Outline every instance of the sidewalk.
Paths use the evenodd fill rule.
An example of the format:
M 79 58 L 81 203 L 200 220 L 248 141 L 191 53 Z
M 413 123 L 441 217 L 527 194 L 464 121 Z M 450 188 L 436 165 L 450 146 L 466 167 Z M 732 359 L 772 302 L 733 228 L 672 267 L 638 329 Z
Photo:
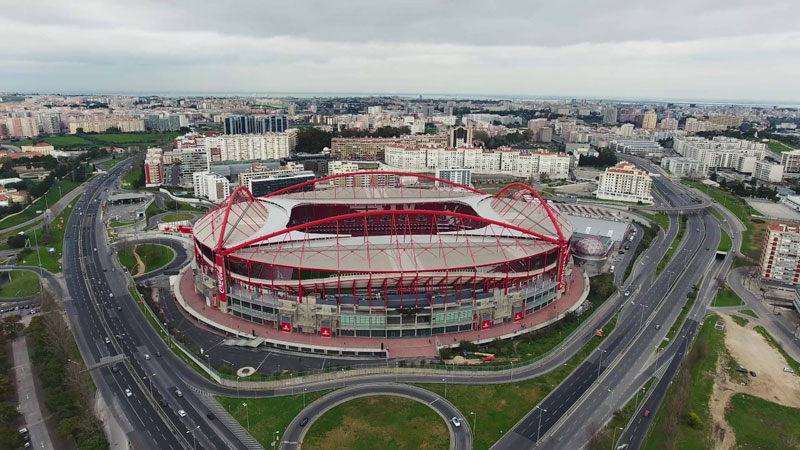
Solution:
M 487 330 L 474 330 L 431 337 L 415 338 L 374 338 L 340 337 L 326 338 L 316 335 L 300 333 L 286 333 L 274 328 L 270 325 L 259 325 L 206 306 L 206 299 L 194 291 L 193 272 L 187 270 L 179 276 L 178 285 L 175 293 L 179 303 L 189 314 L 222 331 L 251 338 L 254 331 L 256 336 L 271 340 L 315 347 L 377 349 L 384 345 L 391 358 L 433 357 L 438 355 L 437 345 L 452 345 L 462 341 L 489 342 L 500 337 L 509 337 L 538 329 L 560 319 L 563 314 L 578 307 L 588 294 L 583 273 L 576 268 L 573 272 L 567 291 L 556 301 L 546 308 L 527 316 L 520 321 L 493 326 Z
M 26 340 L 24 336 L 13 340 L 14 375 L 19 403 L 19 411 L 23 416 L 30 435 L 30 440 L 33 448 L 44 450 L 53 450 L 54 448 L 41 412 L 40 404 L 34 382 L 34 374 L 32 373 Z

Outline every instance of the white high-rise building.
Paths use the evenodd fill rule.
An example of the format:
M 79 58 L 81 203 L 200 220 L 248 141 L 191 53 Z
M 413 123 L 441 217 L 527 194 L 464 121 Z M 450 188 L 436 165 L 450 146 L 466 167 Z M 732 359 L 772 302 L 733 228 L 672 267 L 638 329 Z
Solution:
M 217 203 L 230 196 L 230 183 L 226 178 L 214 173 L 208 172 L 197 172 L 192 175 L 194 191 L 194 196 L 200 198 L 207 198 L 209 201 Z
M 754 165 L 753 176 L 760 181 L 770 183 L 779 183 L 783 180 L 784 172 L 784 166 L 780 164 L 772 163 L 765 160 L 763 161 L 756 161 Z
M 794 285 L 800 284 L 800 224 L 769 223 L 767 232 L 761 254 L 759 268 L 761 277 L 768 280 L 783 283 Z
M 679 154 L 688 158 L 706 163 L 710 169 L 721 169 L 725 168 L 737 170 L 741 167 L 749 167 L 749 164 L 741 162 L 745 158 L 753 158 L 757 161 L 764 160 L 767 151 L 766 144 L 758 142 L 720 136 L 715 137 L 711 140 L 697 137 L 675 135 L 673 141 L 673 149 Z M 752 171 L 743 170 L 747 174 Z
M 681 178 L 707 178 L 708 174 L 708 166 L 703 162 L 683 157 L 663 157 L 660 166 L 670 172 L 674 177 Z
M 628 162 L 620 162 L 616 166 L 608 168 L 600 177 L 596 193 L 596 197 L 600 199 L 631 202 L 652 203 L 651 186 L 652 181 L 648 173 L 635 167 L 634 165 Z
M 436 170 L 435 177 L 440 179 L 467 186 L 471 186 L 471 169 L 456 167 L 452 167 L 450 168 L 437 168 Z M 436 184 L 438 188 L 440 183 L 437 180 Z

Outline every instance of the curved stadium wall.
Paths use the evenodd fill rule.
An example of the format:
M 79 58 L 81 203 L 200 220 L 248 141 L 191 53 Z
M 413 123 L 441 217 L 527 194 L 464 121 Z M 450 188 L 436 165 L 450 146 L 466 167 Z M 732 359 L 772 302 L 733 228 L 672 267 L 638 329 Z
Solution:
M 241 318 L 288 332 L 314 333 L 323 336 L 396 337 L 421 337 L 479 329 L 520 320 L 559 299 L 571 272 L 572 227 L 531 188 L 515 182 L 494 195 L 425 175 L 394 172 L 364 172 L 320 178 L 255 199 L 243 186 L 197 222 L 193 230 L 195 249 L 193 269 L 196 290 L 204 295 L 209 306 Z

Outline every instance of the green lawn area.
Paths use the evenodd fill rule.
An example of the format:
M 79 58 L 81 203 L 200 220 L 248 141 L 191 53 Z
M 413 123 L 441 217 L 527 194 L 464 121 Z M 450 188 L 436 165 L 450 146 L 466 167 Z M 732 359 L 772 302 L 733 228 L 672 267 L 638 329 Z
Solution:
M 721 233 L 721 238 L 720 242 L 718 246 L 718 251 L 729 252 L 732 248 L 732 241 L 728 233 L 724 229 L 720 229 Z
M 718 291 L 712 302 L 712 306 L 723 307 L 740 306 L 744 304 L 744 303 L 738 295 L 729 288 L 726 287 L 719 291 Z
M 122 189 L 133 190 L 133 183 L 140 177 L 144 167 L 137 167 L 139 168 L 134 167 L 125 174 L 121 185 Z
M 730 316 L 739 326 L 744 327 L 749 323 L 749 320 L 735 315 Z
M 174 222 L 190 220 L 194 218 L 194 214 L 184 213 L 172 213 L 166 215 L 161 218 L 161 223 Z
M 431 450 L 448 449 L 450 442 L 448 429 L 443 419 L 427 405 L 407 398 L 384 395 L 358 398 L 334 407 L 313 423 L 303 441 L 303 450 L 321 450 L 333 448 L 362 450 L 385 449 L 410 450 L 414 449 Z
M 118 252 L 118 257 L 122 265 L 128 269 L 132 276 L 138 275 L 151 272 L 165 266 L 170 263 L 175 256 L 174 251 L 170 248 L 162 245 L 154 244 L 140 244 L 132 247 L 128 247 Z M 138 254 L 145 266 L 145 271 L 139 274 L 136 259 L 133 253 L 134 251 Z
M 791 356 L 786 353 L 781 344 L 776 341 L 770 334 L 766 329 L 761 326 L 757 326 L 753 329 L 763 336 L 765 340 L 783 356 L 788 366 L 792 368 L 796 373 L 800 373 L 800 362 L 794 360 Z
M 751 216 L 752 213 L 759 214 L 754 210 L 741 199 L 731 194 L 720 189 L 707 186 L 701 183 L 689 180 L 683 180 L 684 183 L 704 192 L 711 197 L 718 203 L 729 210 L 739 218 L 745 226 L 747 230 L 743 233 L 742 246 L 741 252 L 749 257 L 756 259 L 760 258 L 761 247 L 766 229 L 766 223 L 760 220 L 754 220 Z
M 286 428 L 291 422 L 303 409 L 303 394 L 298 395 L 268 398 L 241 398 L 216 396 L 215 398 L 242 426 L 247 427 L 248 417 L 249 415 L 249 430 L 252 436 L 266 448 L 268 448 L 275 435 L 276 430 L 281 437 Z M 306 392 L 304 401 L 308 404 L 331 391 L 321 391 L 317 392 Z M 242 404 L 247 403 L 247 408 Z
M 739 310 L 740 314 L 741 313 L 758 319 L 759 318 L 757 314 L 753 311 L 749 309 Z
M 606 338 L 594 338 L 566 363 L 548 374 L 532 379 L 519 382 L 485 385 L 448 385 L 446 398 L 464 414 L 464 419 L 470 419 L 470 412 L 476 413 L 475 450 L 484 450 L 490 448 L 503 434 L 509 430 L 526 414 L 559 384 L 593 352 L 603 339 L 607 339 L 616 324 L 616 316 L 603 328 Z M 445 384 L 417 384 L 417 386 L 430 390 L 444 397 L 445 391 Z
M 109 169 L 120 163 L 124 162 L 127 158 L 125 158 L 119 157 L 121 158 L 115 158 L 107 161 L 102 164 L 106 169 Z
M 0 288 L 0 298 L 15 298 L 31 296 L 39 292 L 39 283 L 38 276 L 36 273 L 24 270 L 13 270 L 8 273 L 11 280 Z
M 669 226 L 669 217 L 667 213 L 663 211 L 661 211 L 655 214 L 644 213 L 640 213 L 661 227 L 664 231 L 668 230 Z
M 715 329 L 715 324 L 720 318 L 715 314 L 706 317 L 695 341 L 677 373 L 662 405 L 656 414 L 642 448 L 648 450 L 659 450 L 667 448 L 674 448 L 684 450 L 702 450 L 713 448 L 709 403 L 716 373 L 717 360 L 723 358 L 722 367 L 728 367 L 729 375 L 735 380 L 737 375 L 733 367 L 739 367 L 727 352 L 724 343 L 725 329 L 719 330 Z M 694 415 L 699 420 L 699 424 L 694 424 L 688 419 Z
M 45 142 L 50 144 L 57 148 L 62 148 L 66 149 L 78 147 L 88 147 L 93 146 L 92 142 L 79 136 L 69 135 L 67 136 L 54 136 L 34 139 L 24 139 L 12 145 L 29 145 L 35 142 Z
M 154 132 L 152 133 L 106 133 L 90 135 L 85 135 L 87 139 L 103 144 L 110 145 L 118 145 L 122 146 L 129 145 L 137 145 L 141 144 L 155 146 L 159 146 L 164 145 L 172 141 L 182 133 L 176 132 L 166 132 L 160 133 Z
M 62 256 L 64 233 L 68 219 L 75 205 L 81 196 L 79 195 L 54 219 L 50 225 L 50 230 L 48 234 L 41 228 L 29 234 L 29 236 L 35 234 L 36 239 L 31 238 L 34 244 L 37 240 L 40 247 L 40 251 L 38 256 L 35 250 L 26 256 L 19 264 L 37 266 L 39 265 L 39 256 L 41 259 L 41 266 L 45 269 L 53 273 L 57 273 L 61 272 L 60 260 Z M 52 248 L 53 252 L 48 251 Z
M 125 222 L 111 221 L 108 225 L 112 228 L 116 228 L 125 226 L 130 225 L 133 223 L 131 222 Z
M 739 393 L 733 396 L 725 412 L 725 418 L 734 430 L 736 438 L 736 448 L 745 449 L 780 449 L 797 448 L 800 444 L 800 409 L 782 406 L 748 394 Z
M 637 401 L 641 402 L 645 397 L 655 379 L 651 378 L 645 384 L 637 395 L 626 403 L 622 408 L 616 411 L 609 422 L 592 438 L 592 442 L 586 447 L 591 448 L 614 448 L 614 444 L 611 440 L 619 438 L 622 432 L 620 429 L 624 429 L 633 416 L 638 406 Z
M 665 269 L 671 260 L 674 254 L 678 249 L 683 238 L 686 232 L 687 220 L 686 216 L 681 215 L 679 219 L 679 227 L 678 232 L 675 237 L 671 245 L 657 266 L 656 275 L 657 276 Z
M 770 140 L 766 143 L 769 149 L 774 152 L 780 153 L 795 150 L 780 141 Z
M 19 213 L 15 215 L 6 218 L 0 221 L 0 230 L 23 223 L 40 215 L 35 211 L 45 211 L 47 205 L 51 206 L 59 200 L 61 195 L 65 195 L 80 185 L 81 183 L 68 180 L 60 180 L 61 192 L 59 192 L 59 187 L 55 184 L 49 189 L 45 196 L 41 197 Z
M 712 207 L 710 210 L 712 214 L 713 215 L 722 223 L 726 221 L 726 220 L 723 216 L 717 209 Z

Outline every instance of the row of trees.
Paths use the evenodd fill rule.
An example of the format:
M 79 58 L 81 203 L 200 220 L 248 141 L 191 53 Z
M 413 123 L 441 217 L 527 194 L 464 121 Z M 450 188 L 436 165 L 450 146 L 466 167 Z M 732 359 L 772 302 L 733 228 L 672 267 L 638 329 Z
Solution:
M 26 330 L 32 346 L 32 360 L 39 372 L 39 376 L 44 392 L 46 406 L 57 422 L 58 433 L 61 438 L 74 441 L 77 448 L 91 450 L 107 450 L 109 445 L 98 420 L 92 413 L 94 398 L 94 385 L 84 366 L 70 362 L 80 358 L 75 342 L 61 312 L 53 298 L 48 292 L 41 296 L 42 311 L 49 313 L 35 316 Z
M 763 198 L 773 200 L 777 197 L 777 190 L 774 188 L 766 186 L 760 186 L 752 184 L 746 184 L 740 181 L 729 181 L 723 178 L 719 179 L 720 187 L 739 197 L 748 197 Z M 715 176 L 711 178 L 714 180 Z
M 18 425 L 22 415 L 17 411 L 15 402 L 16 398 L 14 383 L 11 378 L 11 369 L 13 364 L 7 351 L 9 342 L 18 336 L 23 326 L 19 322 L 20 315 L 4 317 L 0 323 L 0 448 L 6 449 L 21 448 L 24 444 L 23 440 L 17 431 Z
M 378 128 L 372 131 L 366 130 L 362 130 L 346 129 L 339 132 L 328 132 L 312 126 L 298 128 L 296 151 L 304 153 L 320 153 L 324 147 L 331 148 L 332 137 L 370 137 L 383 138 L 398 137 L 410 133 L 409 127 L 396 127 L 386 126 Z
M 590 167 L 609 167 L 617 164 L 618 160 L 615 152 L 610 149 L 600 149 L 598 156 L 582 156 L 579 160 L 579 166 Z

